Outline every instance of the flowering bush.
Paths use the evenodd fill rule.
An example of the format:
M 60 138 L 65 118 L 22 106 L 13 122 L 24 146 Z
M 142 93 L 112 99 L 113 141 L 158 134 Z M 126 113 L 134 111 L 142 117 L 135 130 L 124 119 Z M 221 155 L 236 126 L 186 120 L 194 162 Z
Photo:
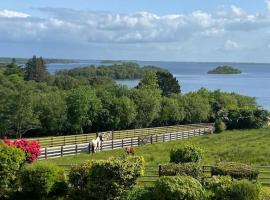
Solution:
M 32 162 L 36 160 L 40 154 L 41 153 L 40 148 L 40 146 L 38 142 L 33 140 L 34 141 L 24 140 L 26 139 L 15 140 L 11 141 L 11 140 L 6 139 L 5 138 L 4 143 L 10 146 L 13 146 L 22 150 L 26 153 L 26 159 L 28 162 Z

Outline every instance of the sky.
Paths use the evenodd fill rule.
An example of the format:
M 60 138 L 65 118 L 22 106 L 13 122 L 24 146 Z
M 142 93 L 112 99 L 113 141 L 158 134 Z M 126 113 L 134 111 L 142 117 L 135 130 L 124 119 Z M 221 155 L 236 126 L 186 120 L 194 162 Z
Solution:
M 270 0 L 146 0 L 14 0 L 0 0 L 0 57 L 30 57 L 34 55 L 52 58 L 90 59 L 137 60 L 170 61 L 237 62 L 270 62 Z

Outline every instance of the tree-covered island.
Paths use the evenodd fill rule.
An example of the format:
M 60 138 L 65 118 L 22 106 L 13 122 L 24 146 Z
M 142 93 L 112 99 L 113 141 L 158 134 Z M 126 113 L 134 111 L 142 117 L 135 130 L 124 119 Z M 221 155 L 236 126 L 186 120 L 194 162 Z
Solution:
M 240 74 L 242 73 L 241 70 L 231 66 L 225 65 L 223 66 L 219 66 L 216 68 L 212 70 L 208 71 L 208 74 Z

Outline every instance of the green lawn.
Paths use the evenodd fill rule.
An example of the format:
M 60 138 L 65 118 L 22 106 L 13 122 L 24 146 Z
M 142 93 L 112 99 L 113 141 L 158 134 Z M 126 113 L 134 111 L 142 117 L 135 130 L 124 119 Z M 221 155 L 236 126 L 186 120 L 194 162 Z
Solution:
M 168 162 L 170 149 L 181 145 L 184 143 L 191 143 L 200 147 L 204 150 L 205 159 L 204 164 L 213 164 L 219 161 L 235 161 L 255 165 L 270 165 L 270 129 L 261 129 L 257 130 L 247 130 L 229 131 L 219 134 L 208 135 L 181 140 L 163 143 L 141 146 L 135 148 L 135 154 L 144 156 L 147 164 L 159 164 Z M 58 164 L 76 164 L 84 162 L 87 160 L 96 159 L 106 159 L 111 156 L 117 156 L 125 152 L 122 149 L 117 150 L 102 152 L 93 155 L 85 154 L 80 154 L 76 156 L 72 156 L 50 159 L 43 161 L 38 162 L 52 162 Z

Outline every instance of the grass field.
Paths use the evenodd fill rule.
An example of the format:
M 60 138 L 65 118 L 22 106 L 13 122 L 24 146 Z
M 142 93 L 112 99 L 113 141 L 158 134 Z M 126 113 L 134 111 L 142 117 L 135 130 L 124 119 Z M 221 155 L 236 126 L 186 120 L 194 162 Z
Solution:
M 200 147 L 204 150 L 204 164 L 209 165 L 219 161 L 235 161 L 255 165 L 270 165 L 270 129 L 260 129 L 258 130 L 247 130 L 227 131 L 220 134 L 214 134 L 190 138 L 188 139 L 156 144 L 141 146 L 135 148 L 135 154 L 144 156 L 147 164 L 161 164 L 169 161 L 169 157 L 170 149 L 181 145 L 184 143 L 191 143 Z M 40 161 L 38 162 L 52 162 L 58 164 L 76 164 L 85 162 L 86 160 L 97 159 L 106 159 L 111 156 L 116 156 L 123 154 L 124 150 L 122 149 L 102 152 L 93 155 L 85 154 L 80 154 L 75 156 L 71 156 Z

